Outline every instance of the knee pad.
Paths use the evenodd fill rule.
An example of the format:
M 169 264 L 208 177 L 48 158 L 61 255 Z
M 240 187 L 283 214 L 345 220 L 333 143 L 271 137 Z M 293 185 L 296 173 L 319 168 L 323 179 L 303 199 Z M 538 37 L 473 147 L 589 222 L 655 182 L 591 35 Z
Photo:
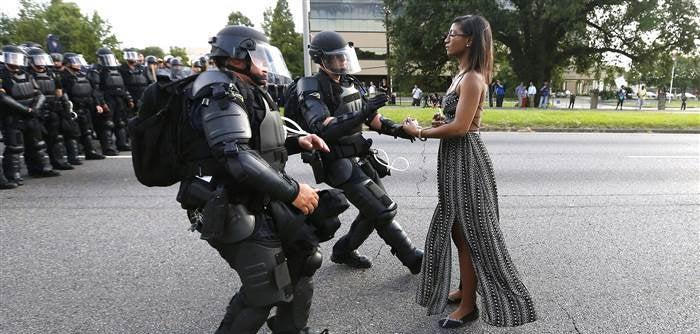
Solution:
M 63 141 L 64 140 L 64 136 L 60 134 L 57 134 L 54 139 L 59 142 Z
M 115 126 L 114 122 L 110 120 L 109 120 L 105 122 L 104 123 L 104 127 L 109 129 L 113 129 Z
M 38 151 L 39 150 L 45 149 L 47 146 L 46 142 L 43 140 L 38 140 L 40 141 L 35 141 L 35 142 L 31 144 L 31 149 L 34 150 Z
M 313 276 L 316 271 L 321 267 L 323 258 L 321 253 L 317 248 L 312 254 L 307 257 L 302 269 L 302 276 L 310 277 Z
M 25 149 L 23 145 L 10 145 L 6 146 L 6 149 L 9 154 L 19 154 L 23 153 Z
M 237 253 L 233 267 L 238 273 L 242 283 L 241 290 L 245 297 L 245 301 L 248 305 L 257 306 L 270 305 L 281 301 L 288 302 L 293 298 L 293 288 L 285 256 L 282 251 L 281 246 L 271 246 L 256 242 L 250 241 L 243 241 L 237 248 Z
M 347 198 L 357 207 L 361 214 L 367 217 L 373 218 L 377 221 L 390 221 L 396 214 L 397 205 L 386 193 L 382 188 L 369 178 L 366 178 L 358 183 L 348 184 L 344 185 L 343 189 Z

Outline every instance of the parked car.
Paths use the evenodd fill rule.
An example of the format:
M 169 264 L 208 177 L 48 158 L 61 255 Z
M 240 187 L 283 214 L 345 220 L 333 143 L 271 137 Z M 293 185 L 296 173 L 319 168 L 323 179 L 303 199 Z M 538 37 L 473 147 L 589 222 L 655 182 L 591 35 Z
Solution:
M 656 99 L 658 96 L 656 92 L 648 91 L 647 90 L 646 98 L 649 99 Z

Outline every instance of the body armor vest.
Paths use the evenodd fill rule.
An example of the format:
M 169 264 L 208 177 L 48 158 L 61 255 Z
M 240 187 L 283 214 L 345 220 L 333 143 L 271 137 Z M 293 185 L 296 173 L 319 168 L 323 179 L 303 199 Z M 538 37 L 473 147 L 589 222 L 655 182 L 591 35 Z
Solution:
M 70 91 L 66 92 L 71 99 L 81 103 L 87 102 L 92 96 L 93 88 L 86 75 L 81 72 L 71 75 L 72 86 L 70 87 Z
M 24 72 L 21 71 L 16 73 L 8 73 L 3 76 L 3 80 L 7 80 L 9 88 L 5 90 L 10 96 L 18 102 L 28 107 L 32 105 L 33 100 L 39 93 L 31 79 L 31 76 Z
M 340 104 L 336 110 L 332 112 L 332 115 L 336 117 L 347 113 L 356 112 L 360 112 L 363 106 L 363 102 L 362 97 L 359 91 L 353 83 L 348 86 L 341 85 L 342 91 L 340 95 Z M 362 132 L 362 124 L 360 124 L 351 132 L 346 135 L 349 136 Z
M 269 96 L 265 96 L 264 100 L 266 111 L 262 120 L 259 126 L 259 131 L 255 132 L 258 138 L 254 138 L 258 147 L 256 148 L 264 159 L 275 169 L 279 171 L 284 169 L 287 159 L 287 153 L 285 143 L 287 134 L 283 126 L 283 122 L 279 110 L 270 110 L 268 100 Z
M 148 84 L 148 80 L 145 73 L 145 68 L 141 66 L 137 66 L 133 69 L 129 69 L 128 65 L 124 65 L 122 68 L 122 75 L 124 82 L 124 84 L 129 91 L 133 98 L 137 99 L 140 98 L 143 92 Z
M 57 88 L 54 75 L 46 71 L 43 72 L 31 72 L 41 92 L 46 98 L 46 102 L 52 102 L 56 100 L 56 90 Z
M 117 69 L 110 68 L 108 69 L 104 69 L 100 71 L 100 85 L 104 93 L 109 94 L 122 94 L 125 88 L 124 81 L 121 75 Z

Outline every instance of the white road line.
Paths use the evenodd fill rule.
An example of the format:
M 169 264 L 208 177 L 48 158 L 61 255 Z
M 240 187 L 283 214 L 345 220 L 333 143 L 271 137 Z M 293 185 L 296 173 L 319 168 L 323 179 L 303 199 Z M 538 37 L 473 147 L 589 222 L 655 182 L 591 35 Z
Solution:
M 125 156 L 127 155 L 119 155 L 117 156 L 106 156 L 106 158 L 111 159 L 131 159 L 132 157 L 131 155 Z
M 627 158 L 641 158 L 660 159 L 700 159 L 700 156 L 624 156 Z

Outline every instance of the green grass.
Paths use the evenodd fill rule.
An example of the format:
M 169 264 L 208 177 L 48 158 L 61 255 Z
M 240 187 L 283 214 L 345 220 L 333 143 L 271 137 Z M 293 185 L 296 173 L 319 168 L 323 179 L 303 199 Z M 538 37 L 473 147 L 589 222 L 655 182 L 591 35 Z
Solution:
M 529 128 L 554 128 L 591 129 L 663 129 L 700 130 L 700 114 L 696 113 L 660 112 L 639 112 L 633 111 L 616 112 L 593 110 L 581 110 L 571 111 L 520 109 L 486 109 L 482 115 L 482 128 L 512 128 L 516 129 Z M 433 114 L 439 110 L 435 108 L 385 107 L 379 110 L 383 115 L 396 121 L 401 121 L 410 116 L 416 119 L 424 126 L 429 126 Z

